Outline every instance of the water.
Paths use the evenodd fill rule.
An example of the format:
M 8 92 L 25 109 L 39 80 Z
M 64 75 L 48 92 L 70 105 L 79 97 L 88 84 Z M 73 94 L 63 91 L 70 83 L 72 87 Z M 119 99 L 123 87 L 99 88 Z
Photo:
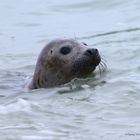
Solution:
M 73 0 L 69 1 L 59 0 L 46 1 L 42 0 L 1 0 L 0 7 L 0 80 L 0 139 L 3 140 L 94 140 L 107 140 L 111 139 L 116 140 L 140 140 L 140 134 L 140 75 L 139 77 L 140 69 L 140 0 L 135 0 L 131 1 L 127 0 Z M 47 42 L 55 38 L 75 38 L 81 42 L 85 42 L 91 47 L 98 48 L 100 52 L 105 59 L 109 69 L 100 76 L 98 70 L 95 77 L 89 77 L 86 79 L 71 81 L 71 87 L 65 86 L 47 89 L 43 89 L 27 92 L 24 91 L 25 82 L 33 73 L 37 57 L 40 51 Z

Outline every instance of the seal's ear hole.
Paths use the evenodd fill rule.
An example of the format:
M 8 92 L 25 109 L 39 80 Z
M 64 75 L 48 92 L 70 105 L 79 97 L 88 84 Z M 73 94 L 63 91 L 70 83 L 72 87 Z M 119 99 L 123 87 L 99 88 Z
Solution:
M 65 46 L 61 48 L 60 51 L 61 54 L 66 55 L 70 53 L 71 52 L 71 48 L 69 46 Z
M 85 42 L 82 42 L 83 45 L 88 46 Z
M 53 50 L 51 50 L 50 52 L 52 55 L 53 51 Z

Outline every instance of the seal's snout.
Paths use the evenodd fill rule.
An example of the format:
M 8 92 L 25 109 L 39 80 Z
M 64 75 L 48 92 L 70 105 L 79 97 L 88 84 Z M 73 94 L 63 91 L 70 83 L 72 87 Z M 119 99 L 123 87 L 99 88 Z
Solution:
M 84 53 L 84 55 L 88 57 L 90 62 L 91 61 L 92 61 L 92 65 L 96 66 L 100 63 L 101 59 L 98 49 L 92 48 L 91 49 L 87 49 Z
M 88 56 L 96 56 L 100 53 L 98 53 L 98 49 L 90 49 L 86 50 L 84 54 Z

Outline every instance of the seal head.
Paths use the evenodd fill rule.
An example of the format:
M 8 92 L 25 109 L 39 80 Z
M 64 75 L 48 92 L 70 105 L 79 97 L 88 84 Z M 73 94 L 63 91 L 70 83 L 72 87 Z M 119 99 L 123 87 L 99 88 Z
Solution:
M 98 50 L 93 48 L 89 48 L 85 43 L 79 43 L 78 41 L 70 39 L 57 39 L 59 40 L 54 40 L 47 44 L 41 52 L 37 62 L 33 78 L 29 86 L 29 89 L 35 89 L 40 88 L 51 87 L 64 84 L 70 81 L 74 78 L 80 78 L 92 73 L 99 64 L 101 60 Z

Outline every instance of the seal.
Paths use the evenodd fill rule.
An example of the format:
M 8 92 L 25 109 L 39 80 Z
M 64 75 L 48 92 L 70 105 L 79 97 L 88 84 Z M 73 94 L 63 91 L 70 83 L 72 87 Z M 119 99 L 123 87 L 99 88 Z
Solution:
M 101 58 L 99 53 L 97 49 L 88 47 L 87 44 L 78 42 L 77 40 L 71 39 L 57 39 L 48 43 L 43 49 L 40 54 L 38 58 L 33 77 L 29 85 L 29 89 L 34 89 L 51 87 L 64 84 L 70 82 L 72 79 L 77 78 L 81 78 L 86 76 L 92 73 L 99 64 L 101 62 Z

